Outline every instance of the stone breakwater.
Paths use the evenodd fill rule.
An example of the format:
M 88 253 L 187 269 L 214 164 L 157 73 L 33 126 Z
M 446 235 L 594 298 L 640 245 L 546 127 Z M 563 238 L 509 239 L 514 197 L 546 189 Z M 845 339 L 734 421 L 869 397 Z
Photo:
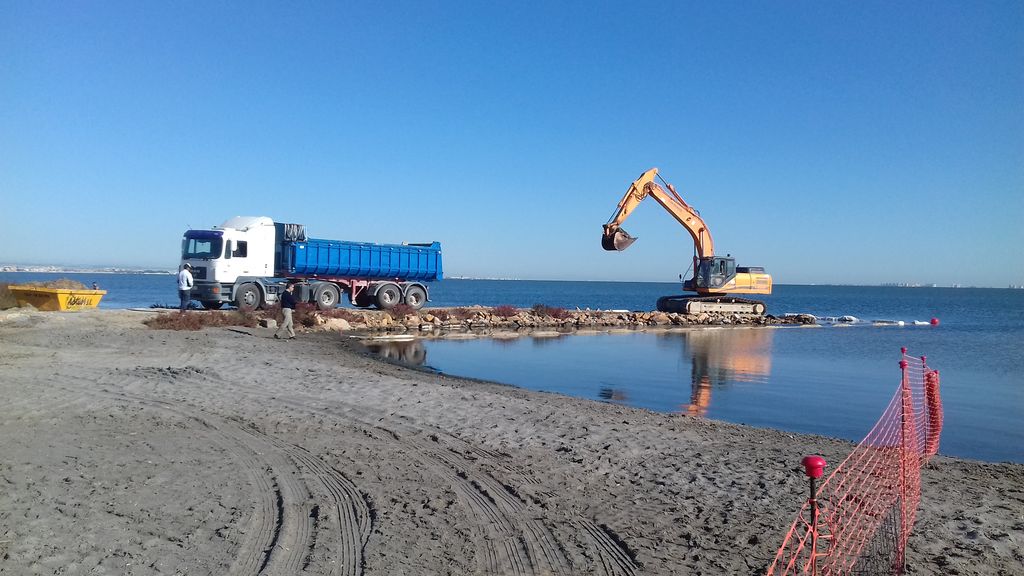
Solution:
M 712 313 L 688 314 L 648 311 L 554 310 L 550 312 L 527 309 L 498 309 L 475 306 L 464 308 L 428 308 L 402 315 L 381 311 L 332 311 L 326 314 L 313 312 L 301 323 L 308 328 L 334 330 L 362 330 L 376 332 L 422 332 L 469 331 L 493 329 L 512 330 L 546 329 L 567 331 L 598 328 L 680 327 L 691 326 L 759 326 L 816 324 L 815 317 L 808 315 L 799 315 L 779 317 Z

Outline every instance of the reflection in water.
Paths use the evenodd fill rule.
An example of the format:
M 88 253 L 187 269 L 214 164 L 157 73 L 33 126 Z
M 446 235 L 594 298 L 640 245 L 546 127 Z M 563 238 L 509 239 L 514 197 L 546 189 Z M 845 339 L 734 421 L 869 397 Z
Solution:
M 531 338 L 530 339 L 532 346 L 536 348 L 552 345 L 558 343 L 561 338 L 567 336 L 567 333 L 563 333 L 551 331 L 541 331 L 530 334 Z
M 733 383 L 767 383 L 771 369 L 772 341 L 775 330 L 763 328 L 737 328 L 719 329 L 710 328 L 678 332 L 668 332 L 657 337 L 658 346 L 677 354 L 682 343 L 681 352 L 690 362 L 690 403 L 678 405 L 684 413 L 696 416 L 705 416 L 710 406 L 713 389 L 726 387 Z M 426 364 L 427 351 L 422 339 L 404 340 L 371 340 L 364 343 L 368 349 L 386 359 L 418 366 Z M 525 345 L 535 348 L 546 348 L 556 343 L 566 343 L 565 335 L 552 332 L 528 339 L 529 343 L 523 338 L 491 338 L 488 344 L 493 347 L 515 349 Z M 602 379 L 602 387 L 596 391 L 599 399 L 629 404 L 632 396 L 643 396 L 643 392 L 634 390 L 624 381 Z M 470 345 L 474 340 L 459 341 L 445 341 L 449 346 Z
M 369 341 L 364 343 L 368 350 L 386 359 L 397 361 L 407 364 L 418 366 L 424 365 L 426 361 L 426 350 L 421 341 L 417 339 L 416 340 L 394 341 Z
M 774 330 L 759 328 L 755 329 L 709 329 L 689 331 L 681 333 L 684 344 L 684 354 L 688 352 L 691 357 L 691 402 L 682 406 L 683 411 L 690 415 L 705 416 L 710 404 L 712 387 L 724 387 L 730 382 L 766 383 L 771 369 L 771 349 Z
M 616 389 L 608 387 L 601 387 L 598 392 L 598 397 L 607 401 L 626 402 L 627 396 L 624 390 Z

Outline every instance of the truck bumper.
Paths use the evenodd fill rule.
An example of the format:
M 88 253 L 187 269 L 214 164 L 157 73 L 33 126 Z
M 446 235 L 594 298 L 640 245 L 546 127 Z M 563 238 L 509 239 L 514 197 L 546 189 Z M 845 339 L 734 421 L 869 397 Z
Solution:
M 228 284 L 212 283 L 199 281 L 194 284 L 191 294 L 191 298 L 203 302 L 219 302 L 228 303 L 232 301 L 232 285 Z

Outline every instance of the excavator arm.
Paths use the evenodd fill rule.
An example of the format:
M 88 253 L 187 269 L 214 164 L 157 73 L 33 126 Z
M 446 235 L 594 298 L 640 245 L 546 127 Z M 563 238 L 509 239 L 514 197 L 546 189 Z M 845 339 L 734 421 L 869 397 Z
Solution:
M 658 173 L 658 168 L 652 168 L 644 173 L 632 183 L 619 203 L 616 212 L 603 227 L 602 246 L 607 251 L 621 251 L 629 247 L 636 239 L 621 228 L 622 224 L 642 201 L 649 196 L 653 198 L 687 230 L 692 237 L 699 259 L 708 258 L 714 256 L 714 246 L 712 237 L 704 221 L 696 210 L 687 204 L 678 194 L 672 184 L 667 184 L 668 192 L 655 181 Z

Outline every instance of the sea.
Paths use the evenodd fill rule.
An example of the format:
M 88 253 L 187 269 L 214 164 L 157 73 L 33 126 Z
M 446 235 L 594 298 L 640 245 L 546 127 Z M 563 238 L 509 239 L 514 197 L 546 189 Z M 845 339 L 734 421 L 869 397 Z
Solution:
M 420 339 L 402 357 L 439 372 L 669 413 L 686 414 L 737 423 L 858 441 L 867 434 L 899 386 L 901 347 L 940 372 L 944 415 L 940 454 L 992 462 L 1024 462 L 1024 289 L 790 285 L 775 285 L 773 294 L 764 298 L 770 315 L 809 313 L 822 319 L 818 327 L 736 328 L 667 331 L 638 329 L 573 335 L 464 340 Z M 451 279 L 431 284 L 429 306 L 460 307 L 509 305 L 528 309 L 536 304 L 571 309 L 612 310 L 652 310 L 659 296 L 681 293 L 679 283 L 659 283 Z M 0 273 L 0 282 L 16 283 L 68 278 L 108 290 L 100 308 L 176 306 L 176 280 L 171 274 Z

